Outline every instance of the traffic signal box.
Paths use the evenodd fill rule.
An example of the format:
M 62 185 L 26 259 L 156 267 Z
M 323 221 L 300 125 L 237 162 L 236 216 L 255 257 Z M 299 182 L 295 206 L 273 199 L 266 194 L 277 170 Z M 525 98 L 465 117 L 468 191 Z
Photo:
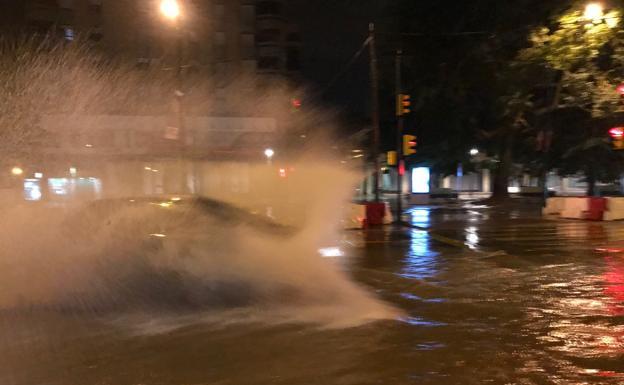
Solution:
M 624 127 L 615 127 L 609 130 L 609 132 L 610 137 L 611 135 L 613 148 L 617 150 L 623 150 L 624 148 Z
M 388 151 L 387 156 L 387 165 L 390 166 L 396 166 L 398 163 L 397 158 L 398 160 L 398 156 L 397 151 Z
M 411 96 L 406 94 L 398 94 L 397 96 L 396 111 L 396 115 L 398 116 L 402 116 L 410 113 L 411 111 Z
M 416 154 L 417 138 L 416 136 L 412 135 L 404 135 L 403 138 L 403 155 L 406 156 Z

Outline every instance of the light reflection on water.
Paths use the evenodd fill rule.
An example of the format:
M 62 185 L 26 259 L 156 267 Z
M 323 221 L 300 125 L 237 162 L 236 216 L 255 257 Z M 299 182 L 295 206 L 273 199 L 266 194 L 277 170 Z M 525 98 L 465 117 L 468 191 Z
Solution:
M 410 234 L 411 238 L 410 247 L 405 259 L 405 266 L 402 272 L 403 276 L 413 279 L 422 280 L 434 278 L 438 273 L 438 260 L 439 253 L 431 249 L 431 241 L 430 236 L 426 231 L 416 230 L 412 230 Z

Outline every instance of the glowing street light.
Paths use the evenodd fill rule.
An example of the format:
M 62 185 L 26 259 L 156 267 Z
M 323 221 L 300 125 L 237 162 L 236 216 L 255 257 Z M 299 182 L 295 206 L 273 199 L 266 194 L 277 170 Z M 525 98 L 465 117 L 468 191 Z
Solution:
M 266 150 L 265 148 L 264 155 L 266 156 L 268 165 L 271 165 L 273 156 L 275 155 L 275 151 L 273 149 L 269 148 L 267 148 Z
M 479 150 L 475 148 L 474 148 L 472 149 L 471 149 L 469 153 L 470 153 L 471 156 L 475 156 L 479 154 Z
M 604 15 L 604 8 L 602 4 L 598 3 L 591 3 L 586 6 L 584 14 L 585 19 L 590 21 L 597 22 L 601 21 Z
M 180 7 L 177 0 L 162 0 L 160 4 L 160 10 L 163 16 L 167 18 L 172 21 L 176 21 L 180 15 Z
M 13 167 L 11 171 L 12 175 L 17 176 L 22 175 L 23 173 L 23 169 L 17 166 L 15 167 Z

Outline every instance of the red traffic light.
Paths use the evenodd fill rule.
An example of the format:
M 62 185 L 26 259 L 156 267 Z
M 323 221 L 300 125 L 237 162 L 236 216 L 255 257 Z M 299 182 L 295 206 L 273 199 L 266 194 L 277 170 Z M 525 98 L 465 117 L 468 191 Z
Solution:
M 297 109 L 301 108 L 302 104 L 302 103 L 301 99 L 295 98 L 291 100 L 291 104 L 293 108 Z
M 623 83 L 618 86 L 617 85 L 616 91 L 622 96 L 624 96 L 624 83 Z
M 624 127 L 614 127 L 609 130 L 609 134 L 613 139 L 620 140 L 624 139 Z

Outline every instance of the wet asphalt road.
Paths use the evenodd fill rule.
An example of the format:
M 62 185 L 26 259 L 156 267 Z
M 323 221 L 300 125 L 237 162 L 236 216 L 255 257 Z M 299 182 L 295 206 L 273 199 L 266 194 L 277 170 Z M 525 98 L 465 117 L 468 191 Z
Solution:
M 412 208 L 408 218 L 414 228 L 387 228 L 365 231 L 353 231 L 346 233 L 346 255 L 343 262 L 352 278 L 406 313 L 404 319 L 381 321 L 344 329 L 329 329 L 310 324 L 258 322 L 242 310 L 204 318 L 181 327 L 154 333 L 133 333 L 115 323 L 103 323 L 98 319 L 69 314 L 49 314 L 45 317 L 0 316 L 0 385 L 58 384 L 141 385 L 260 384 L 624 384 L 624 251 L 624 223 L 600 223 L 542 220 L 534 207 L 500 210 L 476 207 Z

